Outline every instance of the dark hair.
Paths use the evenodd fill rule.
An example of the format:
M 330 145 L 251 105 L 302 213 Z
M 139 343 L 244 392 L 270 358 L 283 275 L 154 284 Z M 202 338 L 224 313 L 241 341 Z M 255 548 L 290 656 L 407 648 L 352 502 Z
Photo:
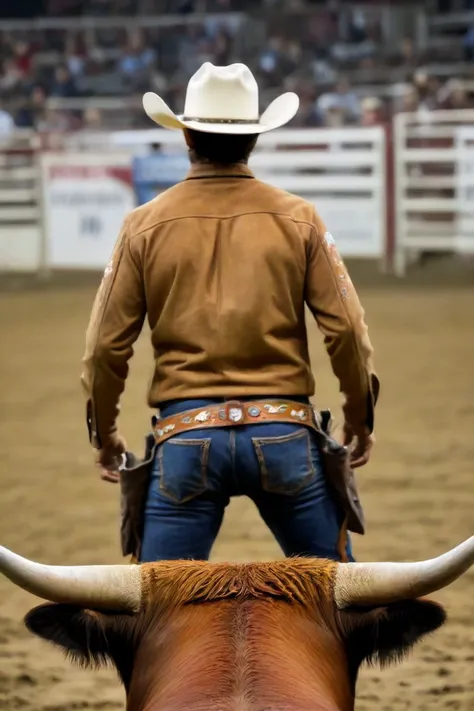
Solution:
M 198 161 L 203 160 L 221 165 L 225 165 L 247 161 L 257 141 L 258 134 L 217 134 L 198 131 L 191 129 L 186 129 L 186 140 L 191 152 L 192 158 Z

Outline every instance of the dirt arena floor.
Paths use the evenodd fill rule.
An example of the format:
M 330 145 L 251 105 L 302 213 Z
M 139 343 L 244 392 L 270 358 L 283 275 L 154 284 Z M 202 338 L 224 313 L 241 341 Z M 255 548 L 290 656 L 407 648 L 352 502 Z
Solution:
M 383 389 L 377 412 L 377 443 L 370 465 L 358 471 L 368 522 L 367 536 L 353 538 L 358 560 L 407 560 L 438 555 L 474 533 L 474 295 L 473 286 L 444 287 L 424 285 L 416 287 L 394 286 L 360 288 L 377 357 L 376 361 Z M 118 488 L 97 479 L 87 438 L 79 379 L 84 333 L 95 290 L 92 286 L 0 293 L 0 543 L 28 557 L 55 564 L 120 563 L 118 540 Z M 474 570 L 434 597 L 446 606 L 449 616 L 445 628 L 419 645 L 404 664 L 385 670 L 363 669 L 358 687 L 357 711 L 405 711 L 474 710 Z M 39 601 L 0 578 L 0 710 L 69 711 L 76 709 L 123 709 L 124 695 L 112 670 L 96 673 L 78 670 L 65 661 L 61 653 L 29 635 L 22 626 L 22 616 Z M 213 554 L 214 559 L 244 560 L 277 558 L 281 554 L 248 500 L 236 500 L 231 505 Z M 137 345 L 123 407 L 122 430 L 131 448 L 140 451 L 150 415 L 143 403 L 148 379 L 150 350 L 145 333 Z M 339 396 L 314 324 L 310 326 L 311 349 L 318 389 L 316 401 L 320 407 L 329 406 L 338 417 Z

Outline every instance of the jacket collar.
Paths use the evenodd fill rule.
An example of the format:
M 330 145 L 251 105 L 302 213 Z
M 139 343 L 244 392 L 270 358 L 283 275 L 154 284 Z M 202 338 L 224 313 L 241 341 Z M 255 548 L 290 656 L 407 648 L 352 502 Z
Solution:
M 185 179 L 214 178 L 234 177 L 237 178 L 254 178 L 254 174 L 246 164 L 242 163 L 238 163 L 225 166 L 221 166 L 214 164 L 203 164 L 197 163 L 192 165 Z

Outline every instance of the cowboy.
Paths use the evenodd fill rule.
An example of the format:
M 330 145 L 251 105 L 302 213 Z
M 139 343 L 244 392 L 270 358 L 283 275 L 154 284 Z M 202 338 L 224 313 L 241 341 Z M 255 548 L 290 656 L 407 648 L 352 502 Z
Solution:
M 332 237 L 311 203 L 256 179 L 246 163 L 260 134 L 283 126 L 295 116 L 300 101 L 294 93 L 283 94 L 259 117 L 258 85 L 249 68 L 239 63 L 219 68 L 207 62 L 192 77 L 187 87 L 184 114 L 178 117 L 154 92 L 143 95 L 144 110 L 157 125 L 183 131 L 192 165 L 186 179 L 128 214 L 97 294 L 87 332 L 82 381 L 86 390 L 89 433 L 103 480 L 119 481 L 118 463 L 127 446 L 117 431 L 116 420 L 135 342 L 147 316 L 154 355 L 154 370 L 147 403 L 158 412 L 154 424 L 156 448 L 144 513 L 144 530 L 140 556 L 142 562 L 164 559 L 208 559 L 231 496 L 250 496 L 286 555 L 311 555 L 340 560 L 341 513 L 328 492 L 316 439 L 309 423 L 313 414 L 309 399 L 316 388 L 310 366 L 304 316 L 306 303 L 322 331 L 332 367 L 344 396 L 344 444 L 350 448 L 353 469 L 367 463 L 373 442 L 374 409 L 379 387 L 372 363 L 372 349 L 360 302 Z M 344 555 L 353 561 L 349 538 Z

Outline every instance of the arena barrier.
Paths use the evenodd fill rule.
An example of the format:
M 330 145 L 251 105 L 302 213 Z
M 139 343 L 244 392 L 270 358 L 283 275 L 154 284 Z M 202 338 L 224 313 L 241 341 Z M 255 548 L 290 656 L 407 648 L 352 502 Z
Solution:
M 20 239 L 19 234 L 24 207 L 32 195 L 18 193 L 16 207 L 12 212 L 9 235 L 0 241 L 0 271 L 23 271 L 47 273 L 55 269 L 74 269 L 101 270 L 106 267 L 125 214 L 138 203 L 132 180 L 132 163 L 135 156 L 149 153 L 151 144 L 160 144 L 155 154 L 169 163 L 171 155 L 182 159 L 185 149 L 181 133 L 152 129 L 89 135 L 83 132 L 66 136 L 41 137 L 42 149 L 35 152 L 33 163 L 38 182 L 35 222 L 29 239 Z M 342 256 L 377 260 L 382 264 L 386 261 L 387 245 L 386 137 L 384 127 L 368 128 L 357 127 L 337 129 L 289 129 L 271 132 L 261 136 L 250 162 L 256 176 L 276 186 L 298 194 L 313 202 L 335 238 Z M 15 259 L 9 257 L 14 241 Z
M 456 189 L 456 220 L 455 249 L 459 254 L 474 255 L 474 126 L 470 125 L 457 127 L 455 136 L 457 174 Z
M 410 262 L 429 252 L 467 254 L 474 253 L 474 132 L 474 110 L 469 110 L 407 113 L 396 116 L 394 122 L 395 185 L 395 237 L 394 270 L 398 276 L 403 276 Z
M 32 132 L 23 130 L 16 132 L 9 140 L 0 139 L 0 272 L 41 272 L 41 266 L 45 261 L 44 249 L 46 240 L 42 232 L 43 226 L 41 196 L 41 178 L 39 170 L 38 150 L 39 146 L 38 137 Z
M 288 129 L 266 133 L 260 137 L 249 164 L 257 177 L 275 186 L 299 195 L 313 202 L 335 237 L 342 255 L 348 257 L 360 257 L 384 261 L 386 253 L 386 165 L 385 158 L 386 146 L 385 131 L 383 127 L 367 128 L 357 127 L 337 129 Z M 179 133 L 157 130 L 117 132 L 113 139 L 116 145 L 141 147 L 155 143 L 161 144 L 163 151 L 175 151 L 182 146 L 182 139 Z
M 341 254 L 346 257 L 383 259 L 386 251 L 386 217 L 385 132 L 382 127 L 371 128 L 337 129 L 296 129 L 264 134 L 259 140 L 256 150 L 249 163 L 258 177 L 275 186 L 302 196 L 314 204 L 336 240 Z

